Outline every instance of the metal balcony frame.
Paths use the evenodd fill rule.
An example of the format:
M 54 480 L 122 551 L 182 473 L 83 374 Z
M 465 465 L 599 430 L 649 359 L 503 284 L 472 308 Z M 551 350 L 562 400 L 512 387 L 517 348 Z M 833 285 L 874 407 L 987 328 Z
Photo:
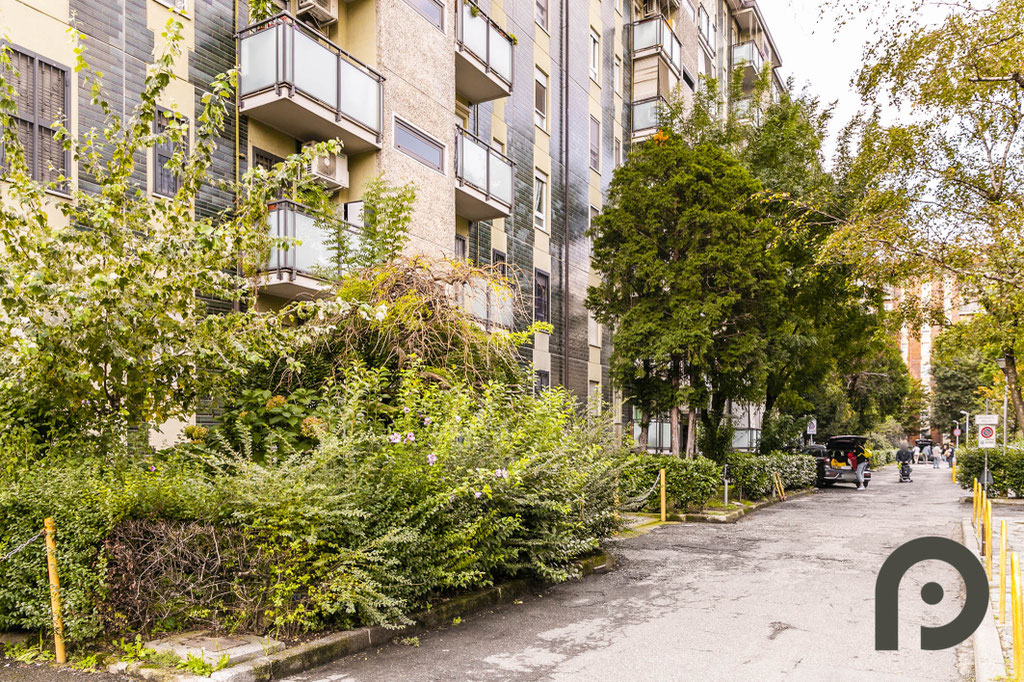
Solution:
M 634 127 L 635 123 L 633 114 L 636 106 L 652 102 L 659 102 L 665 106 L 668 102 L 666 98 L 660 95 L 655 96 L 649 97 L 643 99 L 630 102 L 630 130 L 631 136 L 635 136 L 642 135 L 649 131 L 654 131 L 658 129 L 657 125 L 653 127 L 638 129 Z
M 299 213 L 311 217 L 316 221 L 317 215 L 305 205 L 290 199 L 277 199 L 268 203 L 268 231 L 274 227 L 276 233 L 269 235 L 278 240 L 289 240 L 293 242 L 297 239 L 295 215 Z M 300 270 L 296 265 L 296 257 L 297 249 L 303 247 L 290 243 L 287 249 L 274 245 L 264 272 L 269 273 L 276 273 L 277 280 L 284 281 L 284 272 L 288 273 L 288 281 L 295 281 L 297 275 L 319 279 L 315 274 L 304 270 Z M 340 219 L 332 219 L 336 224 L 348 230 L 359 230 L 357 226 Z M 270 225 L 270 216 L 284 208 L 284 219 L 275 221 L 274 226 Z
M 485 73 L 492 74 L 507 85 L 510 93 L 512 91 L 515 78 L 515 42 L 510 35 L 495 22 L 474 3 L 463 0 L 459 0 L 456 4 L 456 48 L 471 55 L 484 65 Z M 489 26 L 494 28 L 509 41 L 512 51 L 510 62 L 510 79 L 506 80 L 503 76 L 491 68 L 490 52 L 491 46 L 489 29 L 486 34 L 487 50 L 487 56 L 480 56 L 464 43 L 463 36 L 464 23 L 463 16 L 463 7 L 468 5 L 477 9 L 481 17 L 485 19 Z
M 239 99 L 248 96 L 261 94 L 273 89 L 280 96 L 283 87 L 287 88 L 289 98 L 293 98 L 297 92 L 335 112 L 335 121 L 339 122 L 343 119 L 375 135 L 378 146 L 382 143 L 383 129 L 383 82 L 386 80 L 383 75 L 322 35 L 306 26 L 289 12 L 285 11 L 259 22 L 244 27 L 235 34 L 237 44 L 236 53 L 236 62 L 241 65 L 241 44 L 243 39 L 272 27 L 283 26 L 291 27 L 292 32 L 301 31 L 308 37 L 335 54 L 339 61 L 343 60 L 354 66 L 378 82 L 378 125 L 376 130 L 342 112 L 341 105 L 342 93 L 340 64 L 337 73 L 337 101 L 333 103 L 325 102 L 314 95 L 296 86 L 294 75 L 295 55 L 295 42 L 294 37 L 289 43 L 288 65 L 290 73 L 282 74 L 282 56 L 284 49 L 280 31 L 277 37 L 275 68 L 275 83 L 270 86 L 250 92 L 242 93 L 239 81 Z
M 684 67 L 682 63 L 682 42 L 675 34 L 663 16 L 660 15 L 632 22 L 629 26 L 633 59 L 647 55 L 642 53 L 655 52 L 661 55 L 677 77 L 681 78 Z M 635 30 L 638 25 L 653 21 L 658 22 L 658 38 L 655 45 L 640 48 L 636 47 Z M 674 64 L 664 47 L 664 37 L 666 30 L 679 46 L 679 64 Z
M 510 158 L 477 136 L 457 125 L 455 137 L 455 176 L 460 186 L 468 186 L 483 193 L 487 201 L 494 201 L 508 207 L 511 214 L 512 202 L 507 203 L 502 199 L 492 195 L 490 188 L 491 175 L 490 170 L 490 156 L 495 155 L 507 162 L 511 170 L 513 185 L 512 189 L 514 194 L 515 170 L 515 164 Z M 463 137 L 470 138 L 488 149 L 488 162 L 486 166 L 486 181 L 487 187 L 482 188 L 465 178 L 464 169 L 465 156 L 462 152 Z

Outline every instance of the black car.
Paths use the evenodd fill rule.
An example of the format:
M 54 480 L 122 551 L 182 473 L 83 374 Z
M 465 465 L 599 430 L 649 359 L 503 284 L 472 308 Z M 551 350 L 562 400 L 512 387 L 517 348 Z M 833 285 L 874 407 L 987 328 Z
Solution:
M 815 450 L 807 453 L 815 455 L 817 466 L 817 487 L 829 487 L 838 482 L 857 484 L 855 469 L 849 462 L 848 454 L 861 455 L 865 450 L 866 437 L 846 435 L 830 437 L 824 446 L 812 446 Z M 867 487 L 871 478 L 870 463 L 869 468 L 864 473 L 864 486 Z

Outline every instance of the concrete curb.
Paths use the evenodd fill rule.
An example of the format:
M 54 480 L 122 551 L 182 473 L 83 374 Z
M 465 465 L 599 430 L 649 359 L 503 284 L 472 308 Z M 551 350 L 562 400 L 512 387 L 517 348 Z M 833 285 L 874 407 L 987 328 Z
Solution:
M 204 682 L 210 680 L 221 682 L 267 682 L 300 673 L 372 647 L 381 646 L 398 637 L 409 636 L 436 627 L 450 624 L 455 616 L 463 616 L 494 606 L 507 603 L 537 587 L 538 583 L 527 580 L 516 580 L 507 583 L 456 597 L 410 617 L 416 624 L 396 629 L 374 626 L 330 634 L 315 640 L 291 647 L 274 654 L 253 659 L 214 673 L 209 677 L 182 675 L 166 670 L 135 664 L 119 671 L 138 678 L 168 682 Z M 582 576 L 606 572 L 614 567 L 616 558 L 610 553 L 602 550 L 598 554 L 576 561 Z
M 1002 680 L 1007 679 L 1007 669 L 1000 638 L 992 609 L 991 599 L 989 599 L 986 608 L 986 615 L 981 624 L 972 636 L 972 642 L 974 653 L 975 681 L 980 682 L 987 682 L 991 680 Z M 980 549 L 969 519 L 962 519 L 962 543 L 975 554 L 980 556 Z
M 993 498 L 986 498 L 995 506 L 1024 506 L 1024 498 Z M 965 504 L 973 504 L 973 498 L 969 496 L 960 498 L 960 503 Z
M 777 504 L 782 500 L 772 498 L 756 502 L 745 508 L 723 513 L 708 512 L 686 513 L 671 512 L 666 515 L 666 520 L 670 522 L 723 523 L 735 523 L 743 517 L 761 509 Z M 787 500 L 798 498 L 817 493 L 818 489 L 812 488 L 787 492 Z M 642 515 L 651 517 L 652 521 L 660 520 L 660 515 L 656 513 L 646 513 Z

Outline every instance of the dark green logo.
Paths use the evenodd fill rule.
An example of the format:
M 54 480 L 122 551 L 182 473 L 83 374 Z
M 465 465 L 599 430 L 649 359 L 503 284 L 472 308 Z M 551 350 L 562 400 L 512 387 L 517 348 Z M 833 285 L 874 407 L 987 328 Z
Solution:
M 944 561 L 958 571 L 966 587 L 965 605 L 956 618 L 944 625 L 937 627 L 921 626 L 921 649 L 935 650 L 953 647 L 970 637 L 985 617 L 989 595 L 989 585 L 987 575 L 979 559 L 963 545 L 947 538 L 930 536 L 914 539 L 900 546 L 886 560 L 879 571 L 875 588 L 875 650 L 898 650 L 898 595 L 900 582 L 910 568 L 920 562 L 930 560 Z M 935 605 L 942 601 L 944 594 L 942 586 L 935 582 L 929 582 L 921 588 L 921 598 L 928 604 Z

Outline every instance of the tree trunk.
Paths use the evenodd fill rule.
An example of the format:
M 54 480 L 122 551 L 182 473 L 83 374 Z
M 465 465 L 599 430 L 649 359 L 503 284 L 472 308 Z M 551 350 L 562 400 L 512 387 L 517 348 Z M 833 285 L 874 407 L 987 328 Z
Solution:
M 647 410 L 641 410 L 640 433 L 638 440 L 638 448 L 646 453 L 648 446 L 649 427 L 651 419 L 651 413 Z
M 686 454 L 687 458 L 694 458 L 696 450 L 697 416 L 697 409 L 691 405 L 688 409 L 688 426 L 687 435 Z
M 1024 400 L 1022 400 L 1021 389 L 1019 384 L 1015 356 L 1012 347 L 1004 352 L 1005 367 L 1003 369 L 1007 384 L 1007 388 L 1014 408 L 1018 428 L 1024 425 Z M 1007 428 L 1008 424 L 1003 427 Z

